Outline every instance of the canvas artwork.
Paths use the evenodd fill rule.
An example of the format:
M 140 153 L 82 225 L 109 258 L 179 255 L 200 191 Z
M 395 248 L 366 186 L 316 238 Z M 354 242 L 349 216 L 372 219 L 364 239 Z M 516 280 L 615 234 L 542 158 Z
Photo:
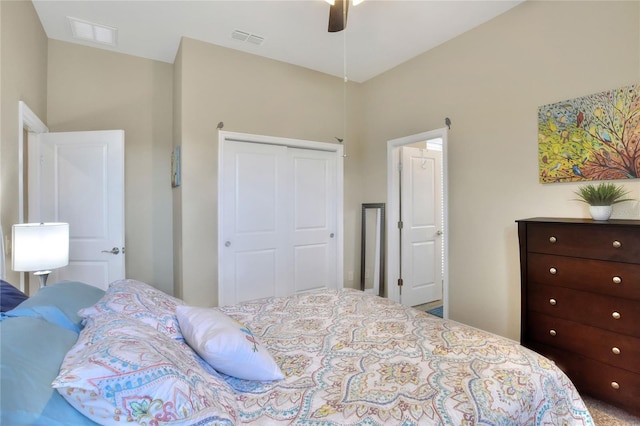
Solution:
M 173 188 L 181 186 L 181 150 L 180 146 L 176 146 L 172 152 L 171 163 L 171 183 Z
M 640 178 L 640 88 L 639 83 L 629 86 L 539 107 L 538 112 L 538 137 L 539 179 L 541 183 L 625 179 Z

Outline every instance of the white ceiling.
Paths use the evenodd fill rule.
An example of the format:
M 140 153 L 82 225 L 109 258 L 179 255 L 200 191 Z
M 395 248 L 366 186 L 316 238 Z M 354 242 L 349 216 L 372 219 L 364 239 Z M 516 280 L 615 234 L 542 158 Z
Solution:
M 297 65 L 340 77 L 346 73 L 349 80 L 363 82 L 483 23 L 519 4 L 524 0 L 473 0 L 469 1 L 449 0 L 369 0 L 349 9 L 347 30 L 339 33 L 327 33 L 329 4 L 322 0 L 204 0 L 194 1 L 142 0 L 79 0 L 74 1 L 34 0 L 33 2 L 48 38 L 88 45 L 146 58 L 173 63 L 182 36 L 188 37 Z M 73 38 L 67 16 L 117 28 L 117 46 L 111 47 L 79 41 Z M 264 37 L 265 41 L 259 46 L 230 38 L 234 29 Z

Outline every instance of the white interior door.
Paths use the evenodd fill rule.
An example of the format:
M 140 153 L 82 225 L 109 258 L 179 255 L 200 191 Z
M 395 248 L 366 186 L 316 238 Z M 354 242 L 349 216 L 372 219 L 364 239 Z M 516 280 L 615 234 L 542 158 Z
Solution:
M 254 141 L 223 139 L 221 143 L 219 250 L 219 305 L 230 304 L 264 297 L 288 295 L 323 287 L 342 287 L 341 221 L 340 178 L 337 151 L 326 151 L 288 146 L 273 138 L 261 137 Z
M 29 222 L 66 222 L 70 224 L 69 266 L 52 271 L 48 283 L 64 280 L 81 281 L 103 289 L 111 282 L 125 277 L 124 214 L 124 130 L 108 131 L 52 133 L 42 133 L 29 140 L 28 215 Z
M 401 219 L 402 223 L 401 234 L 401 258 L 403 285 L 402 292 L 402 303 L 413 306 L 442 299 L 442 207 L 441 152 L 425 149 L 427 148 L 402 147 L 401 186 Z

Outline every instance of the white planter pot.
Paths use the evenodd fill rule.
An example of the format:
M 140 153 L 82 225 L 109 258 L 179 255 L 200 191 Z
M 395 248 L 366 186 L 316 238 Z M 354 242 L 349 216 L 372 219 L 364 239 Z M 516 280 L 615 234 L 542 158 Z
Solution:
M 612 206 L 590 206 L 590 213 L 593 219 L 596 220 L 606 221 L 610 218 L 612 211 Z

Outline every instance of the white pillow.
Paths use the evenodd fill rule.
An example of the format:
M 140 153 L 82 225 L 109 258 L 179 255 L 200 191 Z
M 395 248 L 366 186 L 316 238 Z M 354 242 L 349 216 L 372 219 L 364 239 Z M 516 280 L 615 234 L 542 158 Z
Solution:
M 242 379 L 266 381 L 283 379 L 284 376 L 273 358 L 264 346 L 259 343 L 253 334 L 245 325 L 221 312 L 211 308 L 202 308 L 186 306 L 177 306 L 176 311 L 179 325 L 185 340 L 206 362 L 219 372 Z

